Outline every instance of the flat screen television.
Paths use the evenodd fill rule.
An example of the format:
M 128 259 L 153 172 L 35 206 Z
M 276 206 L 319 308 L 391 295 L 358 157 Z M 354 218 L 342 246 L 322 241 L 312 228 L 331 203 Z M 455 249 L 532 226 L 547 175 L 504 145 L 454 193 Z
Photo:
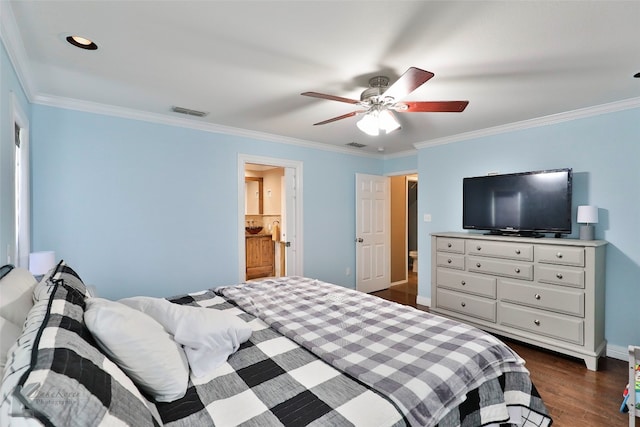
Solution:
M 559 169 L 463 178 L 463 228 L 473 230 L 485 230 L 492 234 L 504 234 L 530 236 L 542 236 L 546 233 L 554 233 L 558 237 L 562 234 L 570 234 L 572 230 L 571 210 L 572 202 L 572 168 Z

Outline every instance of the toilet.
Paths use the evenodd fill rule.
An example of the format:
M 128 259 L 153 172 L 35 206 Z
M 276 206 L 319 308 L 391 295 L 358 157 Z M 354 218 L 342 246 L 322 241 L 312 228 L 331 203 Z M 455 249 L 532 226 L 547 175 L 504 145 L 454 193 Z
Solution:
M 409 256 L 412 260 L 412 272 L 418 273 L 418 252 L 416 251 L 409 251 Z

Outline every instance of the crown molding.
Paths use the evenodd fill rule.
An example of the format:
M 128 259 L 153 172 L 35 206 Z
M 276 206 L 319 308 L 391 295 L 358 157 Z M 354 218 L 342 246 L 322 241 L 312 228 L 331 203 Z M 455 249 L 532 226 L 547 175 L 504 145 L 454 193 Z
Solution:
M 37 95 L 32 103 L 36 104 L 103 115 L 136 120 L 191 129 L 240 137 L 296 146 L 351 155 L 381 159 L 380 154 L 354 152 L 350 149 L 332 145 L 261 132 L 204 122 L 196 119 L 187 119 L 179 117 L 173 117 L 167 114 L 153 113 L 116 106 L 85 101 L 49 95 Z
M 414 144 L 415 149 L 419 149 L 489 136 L 537 127 L 550 125 L 603 114 L 636 108 L 640 108 L 640 97 L 636 97 L 591 107 L 584 108 L 556 114 L 493 127 L 426 141 Z
M 0 37 L 15 71 L 19 82 L 23 89 L 26 97 L 29 102 L 33 102 L 35 90 L 33 81 L 27 71 L 28 60 L 25 53 L 26 51 L 19 32 L 13 12 L 8 1 L 0 0 Z

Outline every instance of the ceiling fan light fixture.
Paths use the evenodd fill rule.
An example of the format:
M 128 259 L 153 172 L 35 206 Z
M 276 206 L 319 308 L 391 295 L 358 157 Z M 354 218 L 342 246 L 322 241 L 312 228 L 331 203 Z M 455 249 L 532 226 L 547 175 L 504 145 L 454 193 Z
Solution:
M 378 136 L 381 129 L 387 134 L 401 127 L 400 124 L 390 110 L 384 109 L 375 109 L 366 113 L 357 123 L 358 128 L 363 132 L 371 136 Z
M 395 130 L 400 128 L 400 124 L 393 113 L 389 110 L 382 110 L 378 116 L 378 124 L 379 128 L 384 130 L 387 134 Z
M 369 112 L 364 115 L 357 123 L 357 127 L 363 132 L 371 136 L 379 136 L 379 131 L 378 120 L 375 116 L 377 112 Z

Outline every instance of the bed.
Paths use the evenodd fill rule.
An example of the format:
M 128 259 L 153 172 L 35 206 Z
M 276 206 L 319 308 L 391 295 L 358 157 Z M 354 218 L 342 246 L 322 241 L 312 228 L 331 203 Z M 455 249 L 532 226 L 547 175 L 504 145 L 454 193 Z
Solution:
M 495 337 L 461 323 L 311 278 L 289 277 L 254 281 L 161 299 L 140 297 L 111 302 L 91 295 L 77 273 L 63 262 L 38 281 L 14 268 L 0 281 L 0 291 L 14 289 L 10 304 L 1 303 L 3 341 L 16 334 L 15 327 L 21 319 L 15 311 L 28 309 L 7 354 L 0 392 L 0 425 L 35 426 L 47 425 L 76 426 L 98 425 L 169 426 L 213 425 L 218 426 L 472 426 L 510 424 L 529 427 L 551 425 L 551 419 L 529 376 L 522 359 Z M 18 287 L 8 278 L 23 275 Z M 11 323 L 11 335 L 4 326 Z

